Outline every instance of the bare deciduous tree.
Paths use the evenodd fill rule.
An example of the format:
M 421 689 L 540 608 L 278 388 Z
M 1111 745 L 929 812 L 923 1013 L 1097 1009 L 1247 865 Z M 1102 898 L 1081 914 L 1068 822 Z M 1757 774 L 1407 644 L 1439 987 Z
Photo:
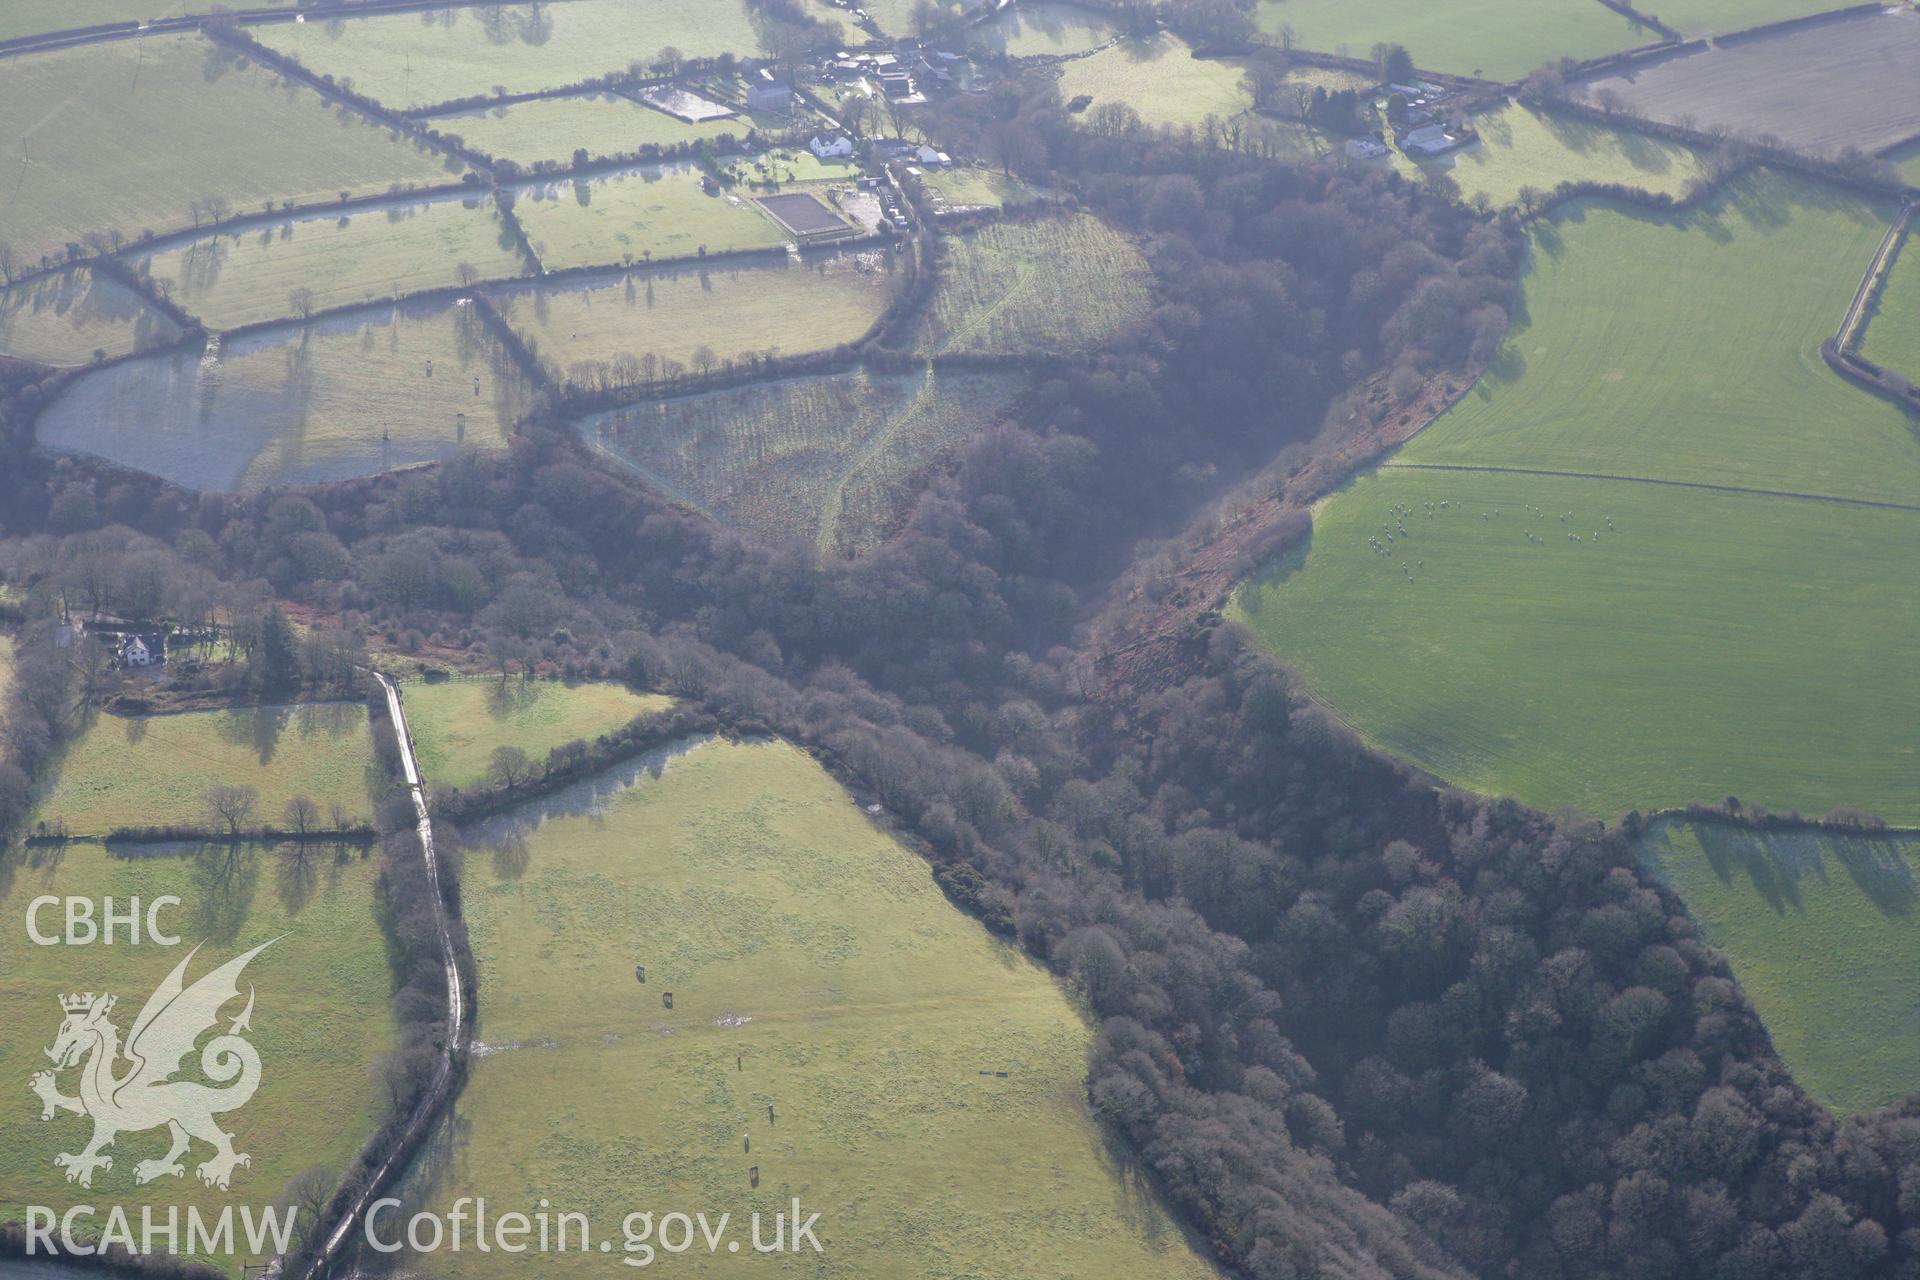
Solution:
M 298 838 L 304 840 L 317 826 L 320 814 L 319 806 L 309 797 L 298 795 L 288 800 L 283 811 L 283 819 L 288 830 Z
M 491 780 L 497 785 L 510 790 L 527 780 L 531 772 L 531 761 L 526 752 L 517 746 L 504 745 L 495 749 L 490 756 L 488 773 Z
M 229 840 L 237 841 L 245 824 L 251 819 L 258 802 L 258 791 L 252 786 L 216 785 L 207 790 L 205 801 L 208 814 L 213 821 L 226 827 Z

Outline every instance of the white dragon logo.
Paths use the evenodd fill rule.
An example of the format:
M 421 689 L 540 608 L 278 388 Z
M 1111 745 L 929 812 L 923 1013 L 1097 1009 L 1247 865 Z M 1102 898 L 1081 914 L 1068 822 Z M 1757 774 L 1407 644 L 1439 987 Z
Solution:
M 94 1136 L 80 1154 L 57 1154 L 53 1160 L 71 1182 L 90 1188 L 95 1169 L 112 1169 L 112 1158 L 102 1153 L 120 1133 L 168 1127 L 172 1146 L 163 1158 L 138 1162 L 134 1181 L 141 1185 L 163 1176 L 183 1176 L 182 1157 L 196 1138 L 215 1147 L 214 1155 L 196 1169 L 201 1182 L 226 1191 L 234 1168 L 250 1164 L 250 1156 L 234 1151 L 232 1137 L 215 1122 L 215 1116 L 241 1107 L 255 1094 L 262 1074 L 258 1051 L 239 1034 L 248 1029 L 255 999 L 250 986 L 246 1006 L 224 1034 L 213 1037 L 199 1053 L 200 1070 L 223 1089 L 190 1080 L 173 1080 L 202 1034 L 217 1024 L 221 1007 L 238 996 L 238 975 L 271 941 L 238 956 L 187 987 L 182 980 L 197 947 L 163 981 L 142 1007 L 122 1050 L 119 1031 L 108 1018 L 117 998 L 107 993 L 61 996 L 65 1018 L 47 1055 L 56 1069 L 35 1074 L 29 1085 L 43 1103 L 43 1122 L 63 1110 L 93 1118 Z M 54 1073 L 81 1066 L 77 1098 L 60 1094 Z M 116 1077 L 115 1065 L 123 1056 L 132 1066 Z

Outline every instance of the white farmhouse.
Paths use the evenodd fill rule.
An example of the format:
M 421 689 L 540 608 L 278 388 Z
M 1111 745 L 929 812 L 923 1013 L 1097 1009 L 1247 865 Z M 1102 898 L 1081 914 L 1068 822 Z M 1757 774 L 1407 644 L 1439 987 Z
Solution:
M 120 655 L 122 666 L 129 668 L 141 668 L 151 666 L 155 661 L 155 655 L 144 639 L 137 635 L 128 639 L 121 648 Z
M 815 136 L 808 142 L 809 149 L 820 159 L 851 157 L 854 153 L 854 145 L 851 139 L 843 134 L 831 137 Z

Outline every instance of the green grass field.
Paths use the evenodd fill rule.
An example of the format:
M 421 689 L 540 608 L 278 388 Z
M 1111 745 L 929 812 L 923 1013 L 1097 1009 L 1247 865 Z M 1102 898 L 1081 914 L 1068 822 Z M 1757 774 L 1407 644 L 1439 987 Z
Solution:
M 1542 114 L 1513 102 L 1472 119 L 1481 136 L 1477 143 L 1434 159 L 1416 161 L 1395 150 L 1391 159 L 1409 177 L 1445 172 L 1458 183 L 1465 198 L 1484 192 L 1498 207 L 1514 204 L 1525 186 L 1547 193 L 1563 181 L 1615 183 L 1682 198 L 1694 180 L 1705 176 L 1701 157 L 1689 148 L 1627 130 L 1611 128 L 1569 116 Z
M 339 480 L 442 459 L 465 447 L 501 447 L 523 408 L 524 384 L 484 327 L 464 306 L 379 308 L 225 342 L 214 353 L 159 356 L 126 362 L 81 379 L 48 406 L 36 423 L 37 439 L 50 450 L 94 454 L 201 490 L 242 490 Z
M 922 374 L 874 377 L 864 371 L 760 384 L 680 399 L 642 403 L 588 419 L 580 427 L 588 443 L 635 471 L 659 488 L 767 542 L 813 545 L 822 555 L 850 555 L 870 548 L 891 531 L 913 486 L 928 466 L 1004 413 L 1022 384 L 1002 375 L 929 371 Z
M 102 836 L 113 828 L 158 825 L 214 826 L 205 813 L 205 794 L 216 785 L 250 785 L 259 792 L 254 823 L 278 823 L 287 800 L 301 794 L 319 804 L 323 814 L 338 801 L 354 819 L 368 819 L 372 812 L 367 777 L 373 751 L 366 711 L 360 703 L 331 703 L 187 713 L 134 718 L 100 715 L 66 751 L 55 781 L 37 808 L 35 822 L 62 820 L 73 835 Z
M 1079 214 L 970 227 L 943 238 L 934 295 L 907 328 L 915 350 L 931 353 L 981 353 L 1076 352 L 1090 350 L 1117 339 L 1143 321 L 1152 304 L 1151 271 L 1132 241 L 1091 215 Z
M 11 0 L 0 9 L 0 40 L 98 25 L 210 12 L 214 6 L 206 0 Z M 249 0 L 248 7 L 292 6 L 294 0 Z
M 648 144 L 666 146 L 725 136 L 742 139 L 756 127 L 774 128 L 774 119 L 746 115 L 693 125 L 615 93 L 529 101 L 508 106 L 467 111 L 433 118 L 430 123 L 441 133 L 460 136 L 468 145 L 488 155 L 527 166 L 543 161 L 570 163 L 577 149 L 585 149 L 591 157 L 628 154 Z
M 91 362 L 97 352 L 109 358 L 169 344 L 180 338 L 179 328 L 132 290 L 112 279 L 83 268 L 74 269 L 0 291 L 0 355 L 57 366 L 77 366 Z
M 807 263 L 687 269 L 587 283 L 500 291 L 494 296 L 509 323 L 563 379 L 581 361 L 610 362 L 623 355 L 638 357 L 648 353 L 690 366 L 695 350 L 705 345 L 721 359 L 773 350 L 790 356 L 859 340 L 883 314 L 895 289 L 894 255 L 872 251 L 821 256 Z
M 1422 69 L 1500 80 L 1517 80 L 1540 65 L 1565 58 L 1586 59 L 1652 42 L 1660 35 L 1591 0 L 1453 0 L 1445 4 L 1408 4 L 1401 0 L 1260 0 L 1255 17 L 1262 30 L 1277 40 L 1283 26 L 1291 26 L 1297 47 L 1369 59 L 1377 43 L 1402 44 Z
M 1720 825 L 1659 823 L 1640 845 L 1647 862 L 1682 895 L 1709 942 L 1723 950 L 1797 1081 L 1820 1101 L 1842 1113 L 1899 1102 L 1920 1078 L 1920 1013 L 1912 998 L 1912 977 L 1920 956 L 1920 919 L 1915 916 L 1915 873 L 1920 864 L 1920 839 L 1866 838 L 1803 832 L 1760 833 Z
M 109 1205 L 123 1206 L 138 1229 L 141 1206 L 153 1205 L 164 1224 L 168 1207 L 195 1208 L 212 1218 L 228 1203 L 270 1205 L 296 1173 L 317 1167 L 339 1172 L 370 1137 L 387 1102 L 375 1066 L 394 1046 L 387 998 L 392 983 L 374 897 L 376 866 L 357 852 L 318 847 L 303 860 L 275 848 L 216 845 L 187 850 L 142 848 L 121 856 L 96 844 L 0 854 L 0 904 L 13 924 L 0 934 L 0 1067 L 17 1094 L 0 1113 L 0 1220 L 19 1220 L 28 1206 L 96 1205 L 96 1231 Z M 168 1150 L 165 1130 L 123 1131 L 110 1150 L 113 1167 L 95 1173 L 91 1190 L 67 1183 L 53 1156 L 80 1151 L 92 1133 L 91 1121 L 67 1112 L 43 1123 L 28 1078 L 50 1065 L 41 1051 L 52 1044 L 63 1017 L 58 997 L 76 991 L 110 992 L 120 1001 L 110 1018 L 125 1036 L 149 994 L 194 945 L 203 947 L 187 969 L 189 983 L 245 950 L 279 938 L 248 965 L 241 980 L 242 997 L 224 1008 L 221 1030 L 240 1013 L 249 986 L 256 994 L 249 1035 L 262 1063 L 261 1086 L 248 1104 L 219 1117 L 251 1164 L 234 1172 L 229 1193 L 203 1186 L 195 1172 L 213 1148 L 197 1141 L 184 1161 L 185 1174 L 136 1185 L 135 1166 Z M 181 898 L 180 906 L 162 911 L 160 925 L 181 939 L 180 946 L 32 946 L 23 927 L 29 901 L 42 894 L 114 899 L 121 910 L 132 896 L 147 904 L 166 894 Z M 243 1252 L 207 1260 L 233 1275 L 256 1256 Z M 56 1077 L 64 1094 L 77 1093 L 77 1070 Z M 60 931 L 59 911 L 42 911 L 40 927 Z M 198 1078 L 198 1057 L 189 1058 L 185 1078 Z
M 1497 468 L 1538 468 L 1909 502 L 1920 468 L 1920 443 L 1899 411 L 1831 376 L 1813 350 L 1836 321 L 1881 228 L 1877 212 L 1782 178 L 1743 184 L 1683 224 L 1584 202 L 1541 228 L 1522 324 L 1480 388 L 1401 450 L 1386 470 L 1358 481 L 1317 509 L 1311 553 L 1240 592 L 1235 609 L 1362 735 L 1457 784 L 1549 807 L 1569 802 L 1600 816 L 1730 794 L 1777 809 L 1853 804 L 1898 821 L 1920 817 L 1911 708 L 1920 691 L 1911 619 L 1920 602 L 1906 565 L 1920 548 L 1920 513 L 1642 482 L 1503 473 Z M 1394 507 L 1411 508 L 1402 537 Z M 1420 470 L 1418 464 L 1497 470 Z
M 1910 230 L 1895 259 L 1866 327 L 1861 349 L 1868 358 L 1899 370 L 1916 379 L 1920 379 L 1920 242 Z
M 1920 637 L 1911 626 L 1920 592 L 1905 566 L 1920 554 L 1920 513 L 1619 481 L 1388 468 L 1343 490 L 1317 509 L 1311 551 L 1240 589 L 1231 610 L 1302 675 L 1309 690 L 1370 741 L 1459 786 L 1548 808 L 1570 803 L 1600 818 L 1735 794 L 1748 802 L 1819 813 L 1844 802 L 1898 821 L 1920 821 L 1913 708 L 1920 699 Z M 1370 548 L 1399 503 L 1413 508 L 1388 557 Z M 1423 504 L 1452 504 L 1430 520 Z
M 1019 58 L 1042 56 L 1069 56 L 1084 53 L 1112 40 L 1119 31 L 1110 18 L 1096 10 L 1047 0 L 1004 11 L 986 24 L 972 29 L 971 38 L 975 46 L 985 52 Z
M 485 779 L 491 752 L 503 745 L 519 746 L 538 763 L 553 748 L 578 739 L 590 741 L 647 713 L 667 709 L 673 700 L 663 695 L 639 694 L 615 683 L 565 683 L 547 680 L 526 680 L 516 676 L 508 679 L 462 679 L 436 683 L 408 683 L 404 690 L 407 717 L 422 772 L 432 784 L 467 788 Z
M 742 0 L 570 0 L 557 4 L 508 4 L 262 26 L 251 31 L 262 43 L 299 59 L 308 69 L 352 80 L 356 89 L 393 108 L 410 109 L 492 92 L 501 85 L 510 93 L 538 91 L 625 69 L 634 61 L 649 61 L 670 45 L 687 57 L 706 58 L 728 52 L 756 57 L 761 51 Z
M 191 205 L 211 196 L 224 197 L 235 212 L 261 208 L 265 201 L 333 199 L 341 189 L 364 194 L 398 183 L 436 183 L 454 180 L 443 158 L 328 105 L 316 92 L 235 60 L 201 37 L 181 36 L 115 42 L 8 60 L 0 82 L 0 138 L 7 155 L 0 167 L 0 231 L 28 261 L 93 232 L 119 231 L 131 241 L 147 228 L 160 233 L 192 225 Z
M 1818 344 L 1833 333 L 1893 211 L 1802 180 L 1765 174 L 1740 182 L 1685 218 L 1651 217 L 1591 201 L 1569 206 L 1540 229 L 1526 289 L 1527 321 L 1516 325 L 1492 371 L 1456 409 L 1404 446 L 1398 460 L 1419 463 L 1544 468 L 1911 502 L 1920 478 L 1920 444 L 1900 410 L 1833 377 L 1818 356 Z
M 980 208 L 1002 208 L 1008 204 L 1029 201 L 1047 194 L 1021 179 L 988 168 L 962 165 L 946 170 L 928 170 L 922 182 L 938 212 Z
M 463 901 L 485 999 L 474 1068 L 432 1172 L 425 1198 L 443 1209 L 457 1195 L 486 1195 L 491 1211 L 532 1207 L 537 1197 L 584 1214 L 619 1247 L 621 1218 L 636 1208 L 732 1213 L 744 1241 L 750 1212 L 772 1214 L 795 1197 L 822 1215 L 815 1232 L 825 1248 L 772 1263 L 750 1251 L 687 1260 L 701 1273 L 1014 1277 L 1205 1276 L 1211 1273 L 1092 1119 L 1083 1094 L 1088 1023 L 1045 972 L 947 903 L 924 863 L 872 826 L 814 761 L 788 745 L 707 742 L 676 758 L 645 761 L 598 780 L 572 804 L 563 800 L 471 832 Z M 514 1259 L 471 1254 L 421 1260 L 432 1274 L 522 1275 Z M 546 1257 L 550 1274 L 604 1272 L 603 1255 Z
M 1688 37 L 1729 33 L 1763 25 L 1823 13 L 1848 6 L 1835 4 L 1833 0 L 1659 0 L 1658 4 L 1642 12 L 1654 12 L 1664 22 Z
M 1242 114 L 1252 107 L 1252 96 L 1245 86 L 1246 65 L 1237 59 L 1195 58 L 1188 46 L 1173 35 L 1162 34 L 1149 39 L 1127 40 L 1090 56 L 1062 63 L 1060 70 L 1060 96 L 1066 102 L 1085 95 L 1092 98 L 1089 110 L 1109 101 L 1119 101 L 1133 108 L 1145 124 L 1156 126 L 1198 125 L 1210 115 L 1225 119 Z
M 143 260 L 143 269 L 169 289 L 173 300 L 215 330 L 298 315 L 296 292 L 306 290 L 313 310 L 380 300 L 461 283 L 460 266 L 471 265 L 478 280 L 524 275 L 525 262 L 510 243 L 489 197 L 428 202 L 398 202 L 389 206 L 280 222 L 176 245 Z
M 774 246 L 784 242 L 786 234 L 752 205 L 747 192 L 707 195 L 700 186 L 700 172 L 691 165 L 670 163 L 581 181 L 535 184 L 520 188 L 515 210 L 547 270 L 693 256 L 699 253 Z

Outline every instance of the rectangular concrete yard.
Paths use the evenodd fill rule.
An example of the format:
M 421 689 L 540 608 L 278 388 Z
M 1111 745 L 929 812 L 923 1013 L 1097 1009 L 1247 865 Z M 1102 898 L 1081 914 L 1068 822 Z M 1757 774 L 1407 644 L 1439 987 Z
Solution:
M 1578 91 L 1590 103 L 1618 102 L 1625 111 L 1659 120 L 1726 129 L 1744 138 L 1776 137 L 1793 148 L 1834 155 L 1849 147 L 1875 152 L 1920 133 L 1920 12 L 1902 8 L 1837 18 L 1781 34 L 1719 44 L 1703 50 L 1637 64 L 1625 72 L 1588 81 Z

